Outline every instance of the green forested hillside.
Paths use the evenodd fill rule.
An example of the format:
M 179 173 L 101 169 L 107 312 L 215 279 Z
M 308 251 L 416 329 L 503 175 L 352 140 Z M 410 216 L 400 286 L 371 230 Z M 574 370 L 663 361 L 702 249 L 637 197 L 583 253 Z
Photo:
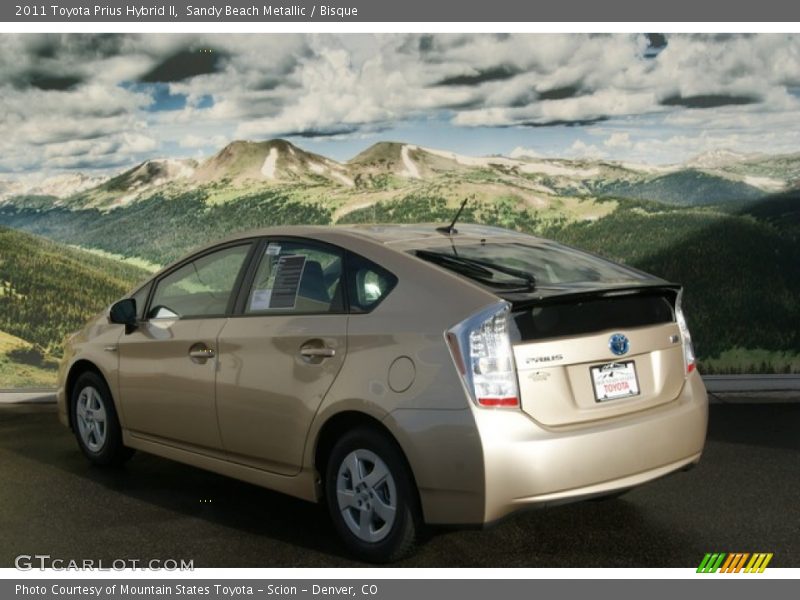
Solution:
M 456 209 L 442 197 L 434 196 L 417 196 L 409 195 L 398 201 L 384 202 L 350 212 L 342 217 L 337 223 L 344 224 L 383 223 L 436 223 L 447 224 L 453 219 Z M 517 202 L 510 199 L 499 199 L 494 202 L 468 202 L 461 214 L 459 221 L 465 222 L 489 224 L 521 231 L 534 232 L 542 228 L 546 222 L 550 224 L 561 222 L 551 220 L 545 221 L 538 217 L 535 210 L 522 210 Z
M 743 215 L 749 215 L 759 220 L 770 223 L 785 235 L 790 236 L 793 240 L 798 241 L 800 234 L 800 190 L 775 195 L 756 203 L 752 203 L 742 206 L 738 211 Z
M 53 387 L 55 382 L 55 373 L 56 361 L 51 357 L 42 353 L 31 344 L 21 339 L 4 332 L 0 331 L 0 390 L 14 388 L 28 388 Z
M 620 208 L 612 215 L 592 224 L 573 224 L 547 233 L 560 241 L 599 253 L 684 285 L 685 289 L 685 305 L 699 356 L 707 359 L 733 348 L 758 348 L 776 352 L 788 351 L 800 354 L 800 273 L 800 246 L 797 239 L 784 235 L 771 224 L 746 215 L 691 211 L 673 211 L 655 214 Z M 770 370 L 767 365 L 753 364 L 754 370 Z
M 282 139 L 262 142 L 234 141 L 205 161 L 154 158 L 91 187 L 82 176 L 68 178 L 78 186 L 71 189 L 60 180 L 37 181 L 14 196 L 0 195 L 0 224 L 16 231 L 0 229 L 0 335 L 7 336 L 0 350 L 0 380 L 16 372 L 20 382 L 34 381 L 54 365 L 63 337 L 147 274 L 115 258 L 140 259 L 154 265 L 165 265 L 193 249 L 240 231 L 275 225 L 391 222 L 448 224 L 463 199 L 470 198 L 460 221 L 497 225 L 551 238 L 618 260 L 684 285 L 686 309 L 703 369 L 707 372 L 800 372 L 800 154 L 746 157 L 724 152 L 702 156 L 686 164 L 658 167 L 609 161 L 466 156 L 404 143 L 378 143 L 344 164 L 303 150 Z M 34 369 L 25 371 L 13 367 L 23 363 Z M 64 245 L 92 249 L 90 254 Z
M 666 174 L 651 179 L 628 181 L 622 180 L 589 182 L 592 192 L 600 196 L 647 200 L 680 205 L 705 205 L 740 200 L 755 200 L 764 197 L 764 191 L 740 181 L 736 181 L 694 169 L 686 169 L 673 173 Z
M 699 355 L 706 371 L 800 371 L 800 238 L 799 199 L 795 193 L 750 203 L 740 202 L 714 206 L 679 206 L 643 200 L 613 199 L 610 215 L 590 220 L 547 218 L 510 196 L 470 201 L 460 220 L 504 226 L 548 237 L 607 256 L 686 286 L 685 302 Z M 319 202 L 297 201 L 291 194 L 292 188 L 273 188 L 221 204 L 208 204 L 203 190 L 170 198 L 154 197 L 112 211 L 16 208 L 12 205 L 0 206 L 0 222 L 68 243 L 91 247 L 164 265 L 193 247 L 213 241 L 235 231 L 280 224 L 331 224 L 335 214 L 321 194 Z M 121 292 L 141 273 L 132 268 L 80 252 L 81 274 L 67 270 L 76 266 L 61 246 L 48 247 L 45 242 L 29 236 L 18 239 L 37 242 L 37 251 L 18 251 L 15 265 L 0 264 L 0 280 L 15 272 L 29 287 L 13 284 L 13 292 L 4 291 L 0 301 L 17 307 L 13 314 L 3 309 L 0 328 L 57 352 L 60 337 Z M 431 194 L 410 194 L 373 203 L 342 215 L 338 223 L 397 222 L 403 223 L 448 222 L 454 214 L 453 199 Z M 88 309 L 66 281 L 91 281 L 90 296 L 104 299 Z M 24 314 L 13 293 L 27 295 L 34 283 L 44 289 L 40 309 L 29 303 Z M 59 267 L 42 271 L 32 256 L 45 254 L 45 263 Z M 13 233 L 6 231 L 1 238 L 8 248 Z
M 78 329 L 89 318 L 131 289 L 135 283 L 146 276 L 146 272 L 127 264 L 61 245 L 29 234 L 0 227 L 0 331 L 17 337 L 32 345 L 30 353 L 18 352 L 18 360 L 34 363 L 42 357 L 59 356 L 64 336 Z
M 797 218 L 800 199 L 783 197 L 746 205 L 737 213 L 714 208 L 677 207 L 653 202 L 618 200 L 619 206 L 613 213 L 596 221 L 566 222 L 544 222 L 537 220 L 534 211 L 510 212 L 497 204 L 491 206 L 473 205 L 465 209 L 462 220 L 517 228 L 606 256 L 685 286 L 685 305 L 699 357 L 706 360 L 706 370 L 781 371 L 800 370 L 800 222 Z M 446 222 L 452 213 L 439 198 L 406 198 L 402 201 L 361 209 L 346 216 L 342 222 Z M 760 349 L 751 360 L 747 352 L 738 351 L 734 363 L 708 362 L 712 358 L 734 349 Z
M 239 198 L 234 202 L 207 206 L 205 192 L 199 191 L 168 198 L 157 195 L 123 208 L 105 212 L 95 209 L 75 210 L 59 207 L 47 211 L 9 206 L 0 206 L 0 224 L 21 229 L 65 243 L 101 249 L 118 255 L 140 257 L 157 264 L 166 264 L 182 256 L 189 249 L 215 241 L 233 232 L 272 225 L 289 224 L 326 224 L 331 222 L 332 211 L 321 203 L 316 204 L 292 200 L 284 190 L 267 190 Z

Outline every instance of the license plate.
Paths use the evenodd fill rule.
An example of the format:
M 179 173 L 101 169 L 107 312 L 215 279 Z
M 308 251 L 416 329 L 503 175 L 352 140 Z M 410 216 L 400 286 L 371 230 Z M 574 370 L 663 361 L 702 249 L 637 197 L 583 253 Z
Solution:
M 639 388 L 634 361 L 616 362 L 590 368 L 593 384 L 596 402 L 602 402 L 639 395 Z

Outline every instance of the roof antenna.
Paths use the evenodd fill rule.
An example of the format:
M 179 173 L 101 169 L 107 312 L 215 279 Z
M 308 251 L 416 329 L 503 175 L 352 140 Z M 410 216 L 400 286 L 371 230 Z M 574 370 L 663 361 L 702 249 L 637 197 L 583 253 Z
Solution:
M 437 227 L 436 231 L 443 233 L 447 235 L 457 234 L 458 232 L 454 227 L 456 223 L 461 215 L 469 199 L 470 198 L 465 198 L 456 214 L 450 224 L 446 226 Z

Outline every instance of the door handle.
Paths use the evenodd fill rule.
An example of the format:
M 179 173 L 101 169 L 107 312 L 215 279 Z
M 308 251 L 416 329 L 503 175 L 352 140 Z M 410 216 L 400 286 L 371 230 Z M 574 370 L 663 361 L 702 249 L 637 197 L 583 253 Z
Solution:
M 300 350 L 300 354 L 305 357 L 314 358 L 327 358 L 335 356 L 335 349 L 327 347 L 318 348 L 310 347 L 302 347 Z
M 210 348 L 205 348 L 201 349 L 191 350 L 188 355 L 193 358 L 200 358 L 198 359 L 207 358 L 214 358 L 215 354 L 214 350 Z
M 194 362 L 202 364 L 207 360 L 215 357 L 215 351 L 202 343 L 196 343 L 190 347 L 188 355 L 192 360 Z

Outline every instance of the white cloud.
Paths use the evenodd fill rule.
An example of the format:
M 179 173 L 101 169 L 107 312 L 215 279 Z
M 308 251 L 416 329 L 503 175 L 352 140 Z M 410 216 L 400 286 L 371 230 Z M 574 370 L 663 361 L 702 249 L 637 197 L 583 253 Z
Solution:
M 158 141 L 151 136 L 135 132 L 126 132 L 121 135 L 122 143 L 121 150 L 126 153 L 135 154 L 147 153 L 156 150 L 159 146 Z
M 608 148 L 629 148 L 633 146 L 630 136 L 630 133 L 626 132 L 613 132 L 607 139 L 603 141 L 603 145 Z
M 597 146 L 593 144 L 587 144 L 580 139 L 574 141 L 570 147 L 566 149 L 564 155 L 569 158 L 586 159 L 599 159 L 607 157 L 608 153 Z
M 730 36 L 669 35 L 667 47 L 654 59 L 644 58 L 644 38 L 638 35 L 528 34 L 500 35 L 468 34 L 334 34 L 29 35 L 2 34 L 0 44 L 0 170 L 73 168 L 94 162 L 99 167 L 134 162 L 169 149 L 218 147 L 236 137 L 261 138 L 298 133 L 331 137 L 358 136 L 432 118 L 466 128 L 521 127 L 566 124 L 613 125 L 596 144 L 581 142 L 565 149 L 574 156 L 635 156 L 655 162 L 719 144 L 789 149 L 797 144 L 796 124 L 800 115 L 800 36 L 777 34 Z M 211 46 L 220 58 L 216 71 L 168 83 L 169 94 L 186 96 L 186 106 L 165 112 L 152 112 L 153 96 L 144 89 L 130 84 L 180 50 Z M 716 108 L 691 108 L 705 103 Z
M 193 134 L 188 134 L 179 140 L 179 145 L 183 148 L 201 148 L 214 147 L 218 148 L 224 146 L 228 140 L 224 135 L 208 136 L 204 136 Z

